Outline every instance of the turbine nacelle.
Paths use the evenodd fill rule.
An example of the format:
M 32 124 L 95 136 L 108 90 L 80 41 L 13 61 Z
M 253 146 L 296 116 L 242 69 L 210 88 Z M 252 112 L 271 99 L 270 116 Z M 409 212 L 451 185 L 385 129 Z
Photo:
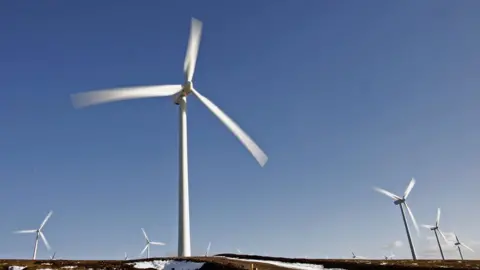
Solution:
M 399 199 L 395 201 L 394 202 L 395 205 L 398 205 L 405 202 L 405 199 L 401 198 L 403 199 Z
M 175 95 L 174 96 L 174 103 L 177 105 L 179 105 L 179 100 L 182 98 L 187 96 L 192 93 L 193 85 L 194 84 L 190 81 L 186 81 L 182 86 L 182 90 Z

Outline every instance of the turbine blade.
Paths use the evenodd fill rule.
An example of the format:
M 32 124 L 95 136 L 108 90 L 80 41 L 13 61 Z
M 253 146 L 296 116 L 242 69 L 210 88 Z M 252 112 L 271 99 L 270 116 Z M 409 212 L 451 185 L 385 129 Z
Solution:
M 12 232 L 18 234 L 27 233 L 35 233 L 38 231 L 36 230 L 21 230 L 17 231 Z
M 412 178 L 407 187 L 404 194 L 404 199 L 406 199 L 410 193 L 414 186 L 416 181 L 414 180 L 416 179 Z
M 393 199 L 394 200 L 398 200 L 402 198 L 392 193 L 381 188 L 375 187 L 374 186 L 374 190 L 387 196 Z
M 146 244 L 144 248 L 141 252 L 139 256 L 142 256 L 145 252 L 147 249 L 149 244 Z
M 466 248 L 472 252 L 474 252 L 474 250 L 466 245 L 462 243 L 460 243 L 460 245 Z
M 438 230 L 442 237 L 445 241 L 447 243 L 451 242 L 450 241 L 449 242 L 443 232 L 439 229 Z
M 255 158 L 259 164 L 263 167 L 267 161 L 268 157 L 254 141 L 229 117 L 212 102 L 207 98 L 202 95 L 194 89 L 192 89 L 193 94 L 215 115 L 219 118 L 222 123 L 227 126 L 227 127 L 240 141 L 250 152 Z
M 150 244 L 155 245 L 165 245 L 165 243 L 159 242 L 150 242 Z
M 109 89 L 92 91 L 74 94 L 71 95 L 71 99 L 74 107 L 78 109 L 79 108 L 105 103 L 118 101 L 130 99 L 135 99 L 155 97 L 170 96 L 175 94 L 182 90 L 182 85 L 155 85 L 153 86 L 142 86 L 124 87 Z
M 46 223 L 52 215 L 53 213 L 53 211 L 50 211 L 47 215 L 46 217 L 41 224 L 39 230 L 43 230 L 42 229 L 45 225 Z
M 48 250 L 52 249 L 51 248 L 47 240 L 46 239 L 46 238 L 43 233 L 43 232 L 40 231 L 39 233 L 44 243 Z
M 192 18 L 191 22 L 191 26 L 189 40 L 186 53 L 184 64 L 184 72 L 186 81 L 192 81 L 195 70 L 196 63 L 198 55 L 199 46 L 201 38 L 202 30 L 202 22 L 197 19 Z
M 208 256 L 211 245 L 211 242 L 209 242 L 206 253 L 206 256 Z
M 417 235 L 420 235 L 420 231 L 418 225 L 414 216 L 411 210 L 406 202 L 405 203 L 404 202 L 405 206 L 406 207 L 409 214 L 412 220 L 412 222 L 417 232 Z
M 441 212 L 440 208 L 438 208 L 437 211 L 436 226 L 439 226 L 439 224 Z
M 141 228 L 142 231 L 145 238 L 148 242 L 150 242 L 148 237 L 144 229 L 145 228 Z
M 435 226 L 430 225 L 422 224 L 421 226 L 428 229 L 431 229 Z

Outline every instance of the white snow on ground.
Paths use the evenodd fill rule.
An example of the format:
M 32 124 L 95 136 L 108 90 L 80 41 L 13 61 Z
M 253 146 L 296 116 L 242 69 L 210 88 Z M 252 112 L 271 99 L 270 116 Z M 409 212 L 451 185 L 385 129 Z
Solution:
M 22 270 L 27 267 L 23 266 L 9 266 L 8 270 Z
M 153 260 L 155 261 L 152 261 L 136 262 L 130 264 L 134 266 L 134 268 L 140 269 L 153 268 L 159 270 L 197 270 L 202 267 L 204 263 L 193 262 L 187 261 L 163 260 Z
M 324 268 L 323 265 L 317 264 L 297 263 L 291 263 L 276 261 L 264 260 L 244 259 L 227 257 L 225 258 L 236 260 L 264 263 L 269 264 L 275 265 L 281 267 L 293 269 L 306 270 L 342 270 L 344 269 L 336 268 Z

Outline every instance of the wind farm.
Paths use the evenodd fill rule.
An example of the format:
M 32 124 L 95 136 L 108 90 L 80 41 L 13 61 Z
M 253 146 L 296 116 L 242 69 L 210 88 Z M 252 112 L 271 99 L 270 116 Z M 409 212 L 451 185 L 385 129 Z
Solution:
M 171 84 L 156 84 L 153 79 L 124 76 L 125 72 L 119 73 L 98 69 L 98 77 L 108 76 L 99 83 L 84 82 L 64 91 L 60 102 L 50 106 L 70 109 L 60 118 L 85 130 L 84 136 L 59 126 L 59 132 L 69 144 L 77 143 L 75 151 L 65 147 L 58 152 L 43 152 L 61 160 L 55 173 L 47 166 L 36 173 L 44 178 L 67 179 L 60 184 L 71 193 L 53 191 L 60 185 L 47 183 L 50 194 L 23 192 L 28 200 L 46 199 L 33 207 L 21 201 L 9 219 L 5 231 L 15 244 L 10 248 L 17 254 L 9 259 L 0 258 L 0 270 L 51 270 L 55 269 L 102 270 L 229 270 L 416 269 L 480 269 L 474 233 L 458 217 L 462 205 L 470 202 L 457 200 L 453 206 L 448 203 L 456 190 L 476 190 L 463 184 L 447 190 L 422 169 L 446 166 L 419 158 L 388 176 L 395 163 L 395 155 L 388 153 L 393 141 L 372 139 L 365 148 L 376 158 L 364 163 L 381 163 L 382 171 L 359 183 L 345 182 L 349 166 L 360 171 L 364 154 L 343 155 L 351 149 L 346 135 L 377 128 L 371 122 L 351 133 L 332 130 L 336 135 L 329 141 L 314 143 L 296 139 L 295 131 L 279 132 L 287 123 L 311 129 L 310 138 L 320 138 L 321 132 L 312 129 L 315 122 L 329 123 L 329 117 L 318 114 L 307 98 L 304 106 L 290 107 L 286 105 L 281 109 L 296 117 L 275 120 L 275 102 L 286 97 L 274 97 L 277 93 L 267 88 L 256 96 L 242 92 L 247 82 L 234 83 L 235 70 L 245 66 L 214 60 L 215 53 L 225 53 L 216 46 L 215 35 L 228 34 L 227 27 L 239 28 L 243 24 L 206 27 L 212 18 L 203 21 L 191 16 L 188 37 L 168 39 L 168 46 L 178 48 L 181 42 L 187 45 L 185 54 L 172 53 L 162 58 L 157 70 L 138 64 L 134 68 L 149 74 L 160 73 L 160 79 L 166 83 L 176 76 L 183 79 Z M 310 168 L 332 166 L 340 162 L 346 176 L 336 181 L 306 171 Z M 114 255 L 113 259 L 79 259 L 87 241 L 90 254 L 102 255 L 102 249 Z M 231 118 L 203 93 L 219 101 L 232 111 Z M 140 49 L 122 55 L 134 63 L 141 53 Z M 416 134 L 413 128 L 411 134 L 395 136 L 396 141 L 409 141 Z M 268 246 L 277 250 L 288 250 L 297 255 L 276 255 Z M 258 143 L 232 119 L 237 119 L 254 135 Z M 241 103 L 248 98 L 265 110 L 254 110 L 254 105 Z M 228 77 L 229 83 L 216 83 L 215 77 Z M 361 111 L 380 122 L 383 116 Z M 322 106 L 338 101 L 318 99 Z M 275 52 L 272 47 L 254 56 Z M 271 83 L 271 89 L 281 88 L 280 82 Z M 75 170 L 78 177 L 68 178 L 70 170 Z M 311 114 L 298 115 L 307 106 Z M 173 118 L 171 113 L 172 104 L 178 107 Z M 417 134 L 420 138 L 431 138 L 431 134 Z M 143 140 L 159 136 L 147 145 Z M 307 151 L 302 164 L 295 163 Z M 201 54 L 204 58 L 197 68 L 197 59 Z M 296 179 L 288 183 L 278 180 L 284 178 Z M 273 228 L 269 218 L 278 224 L 279 228 Z M 329 158 L 314 159 L 315 155 L 325 155 Z M 257 83 L 258 77 L 249 77 L 252 83 Z M 221 126 L 225 134 L 215 128 L 214 124 Z M 389 137 L 399 131 L 391 128 Z M 301 87 L 290 95 L 301 94 Z M 232 50 L 236 58 L 245 57 Z M 125 120 L 136 125 L 123 126 Z M 335 247 L 335 251 L 327 250 L 324 246 Z M 188 96 L 193 98 L 187 110 Z M 412 105 L 412 114 L 420 110 Z M 203 120 L 200 108 L 206 108 Z M 150 134 L 142 136 L 138 128 Z M 19 184 L 15 190 L 27 190 Z M 271 200 L 273 194 L 278 194 L 278 200 Z M 211 122 L 212 114 L 220 121 Z M 129 155 L 134 155 L 135 162 L 130 162 Z M 275 148 L 273 141 L 283 143 Z M 221 182 L 208 182 L 221 177 Z M 237 147 L 228 139 L 236 139 Z M 283 66 L 285 74 L 292 71 Z M 135 131 L 125 134 L 132 126 Z M 312 96 L 309 89 L 304 96 Z M 332 108 L 332 115 L 340 113 Z M 205 66 L 211 60 L 215 65 Z M 267 125 L 274 119 L 277 124 Z M 183 58 L 183 75 L 180 65 Z M 241 176 L 248 170 L 248 177 Z

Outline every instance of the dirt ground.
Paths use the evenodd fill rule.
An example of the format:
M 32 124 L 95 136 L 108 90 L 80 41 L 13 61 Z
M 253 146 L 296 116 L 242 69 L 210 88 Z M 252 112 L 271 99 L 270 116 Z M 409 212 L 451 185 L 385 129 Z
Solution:
M 285 270 L 285 268 L 265 263 L 261 263 L 236 260 L 237 259 L 269 260 L 293 263 L 299 263 L 318 264 L 322 265 L 326 268 L 332 268 L 354 270 L 379 269 L 395 269 L 399 270 L 406 269 L 418 270 L 437 269 L 480 269 L 480 261 L 465 261 L 449 260 L 445 261 L 435 260 L 418 260 L 414 262 L 410 260 L 360 260 L 320 259 L 302 259 L 273 257 L 255 256 L 232 254 L 220 254 L 220 256 L 230 257 L 232 259 L 219 257 L 191 257 L 185 260 L 206 263 L 198 270 L 229 270 L 252 269 L 252 267 L 257 270 Z M 99 269 L 108 270 L 134 270 L 133 266 L 128 263 L 139 261 L 146 261 L 144 258 L 137 260 L 126 260 L 128 261 L 114 260 L 97 261 L 89 260 L 0 260 L 0 270 L 9 270 L 9 266 L 26 266 L 26 270 L 53 269 L 58 269 L 67 270 L 66 266 L 76 266 L 75 270 Z M 152 258 L 151 260 L 182 260 L 182 258 Z

